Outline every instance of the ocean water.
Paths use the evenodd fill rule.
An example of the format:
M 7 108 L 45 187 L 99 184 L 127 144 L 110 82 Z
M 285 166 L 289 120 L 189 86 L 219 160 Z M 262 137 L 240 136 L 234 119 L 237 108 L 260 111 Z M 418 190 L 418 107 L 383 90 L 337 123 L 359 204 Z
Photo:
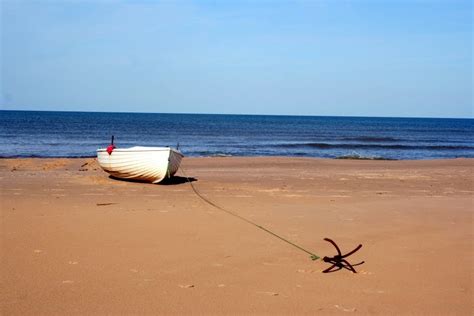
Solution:
M 97 149 L 109 145 L 111 135 L 115 136 L 116 147 L 145 146 L 176 146 L 179 142 L 180 150 L 187 156 L 284 156 L 342 158 L 397 159 L 424 159 L 474 157 L 474 119 L 394 118 L 293 116 L 213 115 L 189 114 L 103 113 L 77 112 L 0 111 L 0 157 L 94 157 Z

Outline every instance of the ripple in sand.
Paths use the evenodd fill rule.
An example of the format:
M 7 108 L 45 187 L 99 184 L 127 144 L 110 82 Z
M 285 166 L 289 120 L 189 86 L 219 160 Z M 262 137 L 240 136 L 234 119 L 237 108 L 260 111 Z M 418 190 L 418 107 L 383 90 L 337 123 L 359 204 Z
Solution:
M 260 294 L 264 294 L 270 296 L 277 296 L 280 294 L 276 292 L 264 291 L 259 291 L 256 293 Z
M 265 189 L 257 190 L 257 192 L 272 193 L 286 191 L 288 191 L 284 189 L 280 189 L 276 188 L 277 189 Z
M 383 294 L 386 292 L 382 290 L 377 290 L 365 289 L 367 290 L 362 290 L 362 292 L 369 294 Z
M 352 218 L 347 218 L 339 217 L 340 220 L 345 221 L 354 221 L 354 219 Z

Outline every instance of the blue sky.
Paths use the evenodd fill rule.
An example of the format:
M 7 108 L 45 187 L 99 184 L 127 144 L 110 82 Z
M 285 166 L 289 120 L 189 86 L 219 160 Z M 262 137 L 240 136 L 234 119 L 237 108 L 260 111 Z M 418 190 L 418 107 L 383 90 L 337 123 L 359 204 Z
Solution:
M 473 25 L 471 1 L 376 1 L 161 1 L 31 1 L 1 0 L 1 60 L 0 105 L 2 109 L 86 111 L 319 115 L 446 117 L 473 117 L 472 58 Z

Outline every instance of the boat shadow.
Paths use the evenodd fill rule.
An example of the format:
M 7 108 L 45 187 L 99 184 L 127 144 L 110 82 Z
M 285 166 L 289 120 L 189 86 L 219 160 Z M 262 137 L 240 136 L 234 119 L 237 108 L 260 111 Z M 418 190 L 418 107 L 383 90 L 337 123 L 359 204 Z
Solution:
M 197 179 L 193 177 L 172 176 L 171 178 L 166 178 L 159 183 L 157 184 L 164 185 L 175 185 L 182 184 L 184 183 L 197 181 Z M 142 183 L 148 183 L 149 185 L 149 182 L 141 180 L 131 179 L 124 179 L 115 177 L 109 174 L 109 178 L 116 180 L 127 182 Z
M 174 185 L 181 184 L 189 182 L 193 182 L 197 181 L 197 179 L 193 177 L 185 177 L 177 176 L 173 176 L 169 178 L 166 178 L 158 184 L 163 185 Z

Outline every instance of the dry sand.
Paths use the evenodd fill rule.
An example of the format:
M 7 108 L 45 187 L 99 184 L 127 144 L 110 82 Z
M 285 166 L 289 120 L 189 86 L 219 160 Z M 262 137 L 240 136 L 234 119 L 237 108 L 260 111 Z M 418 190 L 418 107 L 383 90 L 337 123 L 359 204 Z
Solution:
M 282 158 L 193 158 L 184 160 L 182 165 L 188 176 L 197 179 L 193 183 L 202 194 L 216 203 L 274 231 L 319 255 L 334 255 L 334 250 L 323 238 L 334 238 L 346 252 L 362 242 L 363 248 L 349 259 L 353 262 L 365 260 L 357 275 L 344 270 L 328 274 L 321 273 L 328 265 L 321 261 L 311 261 L 307 254 L 256 228 L 208 205 L 198 198 L 183 177 L 165 186 L 114 180 L 101 170 L 94 159 L 0 159 L 1 195 L 1 273 L 0 302 L 2 315 L 81 314 L 354 314 L 473 315 L 473 160 L 464 159 L 425 161 L 353 161 Z

